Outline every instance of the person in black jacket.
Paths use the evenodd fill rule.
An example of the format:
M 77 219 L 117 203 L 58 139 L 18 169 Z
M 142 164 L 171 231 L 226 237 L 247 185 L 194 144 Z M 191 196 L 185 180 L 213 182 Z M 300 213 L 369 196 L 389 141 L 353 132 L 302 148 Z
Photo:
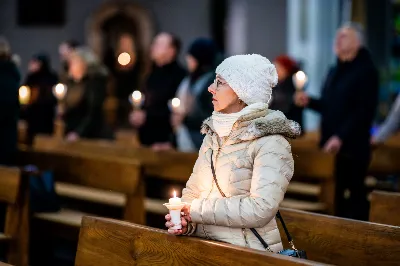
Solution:
M 294 98 L 298 105 L 310 108 L 320 112 L 322 117 L 320 146 L 327 152 L 336 154 L 336 210 L 335 215 L 362 220 L 368 219 L 368 210 L 367 191 L 364 183 L 371 157 L 370 133 L 377 105 L 379 82 L 378 73 L 367 49 L 363 47 L 362 28 L 356 24 L 347 24 L 338 30 L 335 43 L 335 52 L 338 58 L 335 66 L 331 68 L 326 79 L 323 87 L 321 100 L 308 97 L 304 92 L 298 92 Z
M 185 71 L 177 61 L 177 56 L 179 55 L 181 44 L 179 39 L 175 36 L 169 33 L 159 33 L 154 40 L 151 49 L 151 58 L 153 62 L 153 66 L 151 72 L 148 77 L 142 92 L 144 96 L 144 103 L 142 109 L 133 111 L 130 116 L 130 121 L 133 126 L 138 128 L 139 138 L 142 145 L 147 146 L 151 146 L 156 149 L 171 148 L 173 141 L 173 132 L 170 120 L 170 111 L 168 105 L 169 100 L 173 98 L 178 87 L 185 75 Z
M 63 116 L 66 126 L 66 139 L 73 142 L 79 138 L 112 138 L 113 136 L 110 129 L 106 128 L 103 113 L 103 105 L 106 95 L 108 73 L 106 69 L 100 62 L 96 55 L 90 49 L 83 47 L 78 47 L 71 55 L 69 62 L 69 75 L 72 79 L 67 85 L 68 90 L 65 99 L 66 110 Z
M 50 60 L 46 54 L 38 54 L 33 57 L 29 63 L 29 73 L 25 81 L 24 85 L 27 85 L 31 90 L 31 100 L 29 105 L 22 109 L 21 117 L 27 121 L 28 127 L 28 142 L 32 143 L 34 136 L 39 133 L 52 135 L 53 131 L 54 120 L 57 101 L 52 92 L 52 88 L 57 84 L 58 80 L 57 74 L 51 69 Z
M 10 47 L 6 39 L 0 36 L 0 94 L 1 92 L 0 102 L 0 164 L 11 166 L 16 163 L 17 143 L 17 126 L 19 114 L 19 109 L 18 90 L 20 83 L 20 74 L 16 65 L 11 59 Z

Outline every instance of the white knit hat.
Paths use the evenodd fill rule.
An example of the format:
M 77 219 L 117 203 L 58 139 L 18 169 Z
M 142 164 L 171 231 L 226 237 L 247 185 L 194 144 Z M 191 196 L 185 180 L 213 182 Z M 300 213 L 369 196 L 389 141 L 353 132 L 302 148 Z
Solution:
M 232 56 L 224 60 L 216 69 L 216 74 L 225 79 L 230 86 L 242 101 L 248 105 L 261 102 L 268 104 L 272 96 L 272 88 L 278 83 L 278 75 L 275 66 L 266 58 L 257 54 L 248 54 L 246 55 L 238 55 Z

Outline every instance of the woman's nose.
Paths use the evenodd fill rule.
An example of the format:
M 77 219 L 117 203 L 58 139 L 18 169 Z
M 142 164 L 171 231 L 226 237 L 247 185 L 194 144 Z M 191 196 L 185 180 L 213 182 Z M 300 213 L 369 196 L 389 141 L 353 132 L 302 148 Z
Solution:
M 208 91 L 212 94 L 214 95 L 215 93 L 215 84 L 213 83 L 208 87 Z

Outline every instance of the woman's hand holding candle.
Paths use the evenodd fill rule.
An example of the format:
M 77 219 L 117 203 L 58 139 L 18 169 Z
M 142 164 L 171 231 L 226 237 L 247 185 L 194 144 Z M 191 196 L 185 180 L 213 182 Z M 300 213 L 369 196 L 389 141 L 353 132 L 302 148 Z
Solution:
M 188 223 L 191 222 L 190 209 L 190 205 L 184 205 L 186 206 L 182 209 L 181 216 L 181 221 L 182 229 L 172 229 L 170 228 L 175 226 L 171 221 L 171 215 L 169 214 L 166 215 L 165 218 L 167 222 L 165 224 L 168 229 L 168 233 L 176 235 L 181 235 L 186 233 L 188 229 Z

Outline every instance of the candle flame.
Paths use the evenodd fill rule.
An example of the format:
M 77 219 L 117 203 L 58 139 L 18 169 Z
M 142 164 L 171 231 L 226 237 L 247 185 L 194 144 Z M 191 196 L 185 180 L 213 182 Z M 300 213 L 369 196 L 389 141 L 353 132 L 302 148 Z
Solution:
M 27 86 L 21 86 L 19 89 L 19 100 L 21 104 L 27 104 L 29 102 L 31 93 L 30 88 Z
M 61 83 L 59 83 L 53 87 L 53 93 L 55 97 L 59 100 L 62 100 L 65 96 L 67 91 L 67 87 L 63 84 Z
M 299 71 L 296 73 L 296 77 L 297 79 L 302 81 L 306 79 L 306 76 L 304 72 L 303 71 Z
M 173 98 L 171 103 L 173 108 L 178 108 L 180 105 L 180 99 L 178 98 Z
M 136 90 L 136 91 L 133 92 L 132 95 L 131 94 L 133 100 L 138 102 L 139 101 L 141 100 L 142 96 L 141 92 Z
M 175 199 L 176 197 L 176 193 L 175 189 L 173 193 L 174 197 Z

